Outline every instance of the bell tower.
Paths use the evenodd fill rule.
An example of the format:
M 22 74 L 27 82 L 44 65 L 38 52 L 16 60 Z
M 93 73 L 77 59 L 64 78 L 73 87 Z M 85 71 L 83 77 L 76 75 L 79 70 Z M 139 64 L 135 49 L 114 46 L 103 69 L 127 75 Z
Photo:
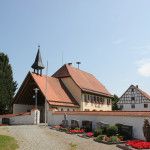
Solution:
M 31 67 L 34 69 L 34 74 L 36 69 L 36 73 L 39 74 L 39 70 L 40 70 L 40 74 L 42 77 L 42 69 L 44 69 L 45 68 L 42 62 L 40 51 L 40 45 L 38 45 L 38 51 L 36 56 L 35 61 Z

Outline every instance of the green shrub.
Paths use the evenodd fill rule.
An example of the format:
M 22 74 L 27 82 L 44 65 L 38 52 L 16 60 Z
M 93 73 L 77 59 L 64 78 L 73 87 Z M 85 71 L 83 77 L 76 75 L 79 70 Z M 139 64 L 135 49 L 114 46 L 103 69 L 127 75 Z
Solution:
M 98 135 L 95 139 L 95 141 L 100 142 L 98 141 L 102 141 L 105 137 L 106 139 L 107 135 Z
M 113 142 L 114 143 L 119 142 L 119 140 L 117 136 L 111 136 L 108 141 L 109 142 Z
M 102 135 L 103 129 L 97 129 L 95 130 L 94 131 L 94 137 L 97 137 L 98 135 Z
M 111 136 L 112 136 L 116 135 L 118 131 L 118 127 L 116 126 L 111 126 L 106 129 L 106 133 L 108 137 Z
M 60 130 L 65 132 L 68 131 L 68 128 L 60 128 Z
M 81 129 L 77 127 L 73 130 L 79 130 Z

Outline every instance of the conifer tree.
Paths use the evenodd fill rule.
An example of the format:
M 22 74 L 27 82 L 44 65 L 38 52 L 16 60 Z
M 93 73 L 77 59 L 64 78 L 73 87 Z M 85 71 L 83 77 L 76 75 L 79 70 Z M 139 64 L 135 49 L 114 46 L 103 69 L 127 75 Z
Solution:
M 17 82 L 15 81 L 13 81 L 13 77 L 12 68 L 10 64 L 9 65 L 9 60 L 8 56 L 3 53 L 0 53 L 0 114 L 3 114 L 12 113 L 12 103 L 15 92 L 17 88 Z

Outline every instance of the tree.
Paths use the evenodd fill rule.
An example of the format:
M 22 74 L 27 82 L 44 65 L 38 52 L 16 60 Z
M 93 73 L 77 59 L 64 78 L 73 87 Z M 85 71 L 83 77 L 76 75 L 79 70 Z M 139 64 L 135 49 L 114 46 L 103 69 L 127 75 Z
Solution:
M 117 95 L 115 94 L 114 93 L 114 98 L 112 102 L 112 110 L 119 110 L 117 103 L 119 99 Z
M 0 53 L 0 114 L 1 114 L 11 113 L 12 111 L 12 103 L 15 92 L 17 88 L 17 82 L 15 81 L 13 81 L 13 77 L 12 68 L 10 64 L 9 65 L 9 60 L 8 56 L 3 53 Z

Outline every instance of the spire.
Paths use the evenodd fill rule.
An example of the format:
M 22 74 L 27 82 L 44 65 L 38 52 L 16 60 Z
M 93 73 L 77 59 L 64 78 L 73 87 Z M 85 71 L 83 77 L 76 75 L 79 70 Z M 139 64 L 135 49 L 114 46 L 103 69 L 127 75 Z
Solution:
M 37 71 L 37 75 L 40 69 L 40 75 L 42 75 L 42 69 L 44 69 L 45 68 L 42 62 L 40 51 L 40 45 L 38 45 L 38 51 L 36 56 L 35 61 L 31 67 L 34 69 L 34 73 L 36 68 Z

